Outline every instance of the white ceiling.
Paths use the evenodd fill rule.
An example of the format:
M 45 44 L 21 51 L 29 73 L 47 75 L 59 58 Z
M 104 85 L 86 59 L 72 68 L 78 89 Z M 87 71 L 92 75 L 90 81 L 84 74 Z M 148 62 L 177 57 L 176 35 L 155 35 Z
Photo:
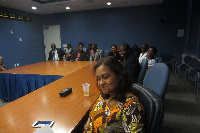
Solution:
M 0 0 L 0 6 L 2 6 L 20 10 L 37 14 L 46 14 L 59 13 L 77 11 L 89 10 L 100 9 L 110 8 L 123 7 L 134 6 L 147 5 L 160 4 L 165 0 L 74 0 L 58 2 L 53 3 L 41 4 L 31 0 Z M 32 6 L 36 6 L 37 8 L 37 10 L 32 10 Z M 66 6 L 70 6 L 70 10 L 65 10 Z M 109 6 L 105 3 L 109 2 L 113 3 Z M 49 1 L 47 0 L 40 0 L 43 1 Z

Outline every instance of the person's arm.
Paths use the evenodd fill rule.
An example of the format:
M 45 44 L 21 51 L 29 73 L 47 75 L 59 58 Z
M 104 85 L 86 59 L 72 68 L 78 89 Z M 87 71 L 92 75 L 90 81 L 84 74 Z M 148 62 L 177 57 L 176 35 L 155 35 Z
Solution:
M 84 127 L 85 131 L 88 127 L 89 129 L 90 119 L 89 117 Z
M 73 51 L 71 56 L 70 60 L 74 60 L 73 61 L 76 59 L 75 55 L 76 57 L 76 53 L 75 52 L 77 51 Z
M 49 56 L 48 60 L 52 60 L 52 54 L 50 50 L 49 55 Z
M 84 52 L 83 55 L 83 61 L 88 61 L 88 57 L 86 52 Z
M 3 71 L 7 69 L 3 66 L 1 65 L 0 65 L 0 71 Z
M 133 82 L 133 83 L 137 83 L 137 79 L 139 75 L 140 70 L 140 66 L 138 60 L 135 58 L 131 58 L 133 59 L 130 59 L 127 65 L 127 69 L 131 78 Z
M 132 103 L 129 107 L 125 107 L 122 112 L 122 123 L 124 127 L 125 131 L 126 132 L 143 133 L 145 129 L 144 124 L 144 120 L 145 118 L 144 113 L 144 109 L 143 107 L 136 98 L 132 98 L 134 99 L 131 99 L 129 104 Z
M 102 50 L 100 54 L 100 59 L 104 57 L 104 51 Z
M 94 61 L 94 54 L 93 50 L 91 50 L 90 61 Z

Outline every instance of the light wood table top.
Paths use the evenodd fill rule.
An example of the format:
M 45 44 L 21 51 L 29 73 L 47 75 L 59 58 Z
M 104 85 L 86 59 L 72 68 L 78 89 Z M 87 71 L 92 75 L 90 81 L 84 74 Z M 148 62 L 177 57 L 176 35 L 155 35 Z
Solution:
M 89 65 L 93 63 L 89 61 L 73 61 L 75 62 L 67 61 L 49 61 L 51 62 L 43 61 L 45 62 L 41 62 L 29 65 L 19 67 L 3 71 L 0 73 L 10 73 L 27 74 L 33 74 L 50 75 L 60 75 L 64 76 L 76 71 L 84 67 Z
M 64 77 L 41 88 L 4 106 L 0 108 L 0 131 L 4 131 L 6 133 L 31 133 L 35 131 L 40 128 L 32 128 L 33 123 L 38 120 L 51 120 L 56 121 L 52 127 L 52 128 L 55 133 L 70 133 L 82 118 L 98 97 L 100 93 L 96 86 L 96 81 L 93 74 L 92 69 L 94 63 L 78 62 L 71 62 L 76 63 L 84 66 L 76 71 L 71 73 Z M 90 97 L 84 96 L 82 87 L 82 83 L 90 83 Z M 65 97 L 60 97 L 59 92 L 68 87 L 72 87 L 72 93 Z M 32 64 L 37 65 L 38 64 Z

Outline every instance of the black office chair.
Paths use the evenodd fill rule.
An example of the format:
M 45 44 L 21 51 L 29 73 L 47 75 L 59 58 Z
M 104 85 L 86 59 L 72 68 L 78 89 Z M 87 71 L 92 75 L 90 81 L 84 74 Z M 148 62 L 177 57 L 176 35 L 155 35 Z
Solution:
M 163 121 L 164 113 L 164 109 L 162 101 L 160 97 L 155 92 L 148 88 L 143 86 L 144 85 L 137 84 L 133 84 L 133 86 L 132 90 L 133 94 L 137 96 L 142 104 L 144 108 L 145 112 L 145 133 L 160 133 L 161 131 Z

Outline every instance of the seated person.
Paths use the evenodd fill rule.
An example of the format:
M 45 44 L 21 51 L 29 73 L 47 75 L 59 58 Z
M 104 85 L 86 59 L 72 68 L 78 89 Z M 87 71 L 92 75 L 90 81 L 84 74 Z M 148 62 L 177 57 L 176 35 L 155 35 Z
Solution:
M 141 52 L 141 50 L 142 49 L 138 48 L 137 44 L 134 44 L 132 48 L 134 52 L 134 54 L 136 57 L 138 59 Z
M 86 51 L 88 57 L 90 60 L 90 57 L 92 49 L 92 44 L 88 44 L 88 47 Z
M 107 55 L 109 56 L 113 56 L 117 58 L 118 61 L 119 59 L 120 61 L 121 57 L 118 51 L 117 52 L 117 47 L 114 43 L 111 47 L 111 52 Z
M 6 70 L 6 69 L 3 64 L 3 58 L 4 57 L 0 56 L 0 71 L 2 71 Z
M 148 45 L 149 44 L 144 44 L 146 43 L 142 44 L 142 45 L 141 49 L 142 53 L 140 53 L 139 58 L 139 63 L 141 63 L 143 59 L 145 59 L 147 55 Z
M 156 61 L 155 56 L 157 52 L 157 48 L 153 46 L 151 46 L 147 52 L 147 55 L 145 59 L 149 60 L 148 61 L 148 69 L 155 64 L 156 64 Z
M 66 56 L 66 53 L 60 48 L 56 48 L 56 46 L 53 42 L 51 45 L 52 50 L 49 52 L 49 56 L 48 60 L 63 60 L 63 56 Z
M 102 92 L 94 104 L 90 109 L 89 116 L 88 120 L 84 127 L 85 129 L 84 133 L 90 132 L 93 133 L 101 132 L 112 133 L 123 133 L 127 132 L 142 133 L 144 132 L 144 109 L 142 105 L 138 99 L 131 91 L 132 83 L 127 72 L 116 58 L 108 56 L 98 62 L 93 68 L 95 75 L 97 83 L 97 88 Z
M 135 56 L 132 49 L 130 47 L 127 43 L 122 43 L 121 47 L 120 48 L 120 53 L 122 58 L 124 59 L 123 64 L 124 68 L 128 71 L 129 75 L 132 80 L 133 83 L 137 83 L 138 78 L 140 71 L 141 67 L 140 69 L 140 66 L 138 59 Z
M 91 56 L 90 57 L 90 61 L 98 61 L 102 58 L 104 57 L 104 51 L 98 48 L 97 45 L 98 44 L 93 44 L 92 47 Z
M 66 54 L 66 61 L 70 61 L 71 55 L 73 51 L 72 47 L 71 49 L 71 44 L 67 44 L 67 47 L 65 52 Z
M 88 57 L 85 51 L 83 51 L 83 45 L 84 44 L 80 43 L 78 45 L 78 50 L 72 52 L 71 59 L 71 61 L 88 61 Z

